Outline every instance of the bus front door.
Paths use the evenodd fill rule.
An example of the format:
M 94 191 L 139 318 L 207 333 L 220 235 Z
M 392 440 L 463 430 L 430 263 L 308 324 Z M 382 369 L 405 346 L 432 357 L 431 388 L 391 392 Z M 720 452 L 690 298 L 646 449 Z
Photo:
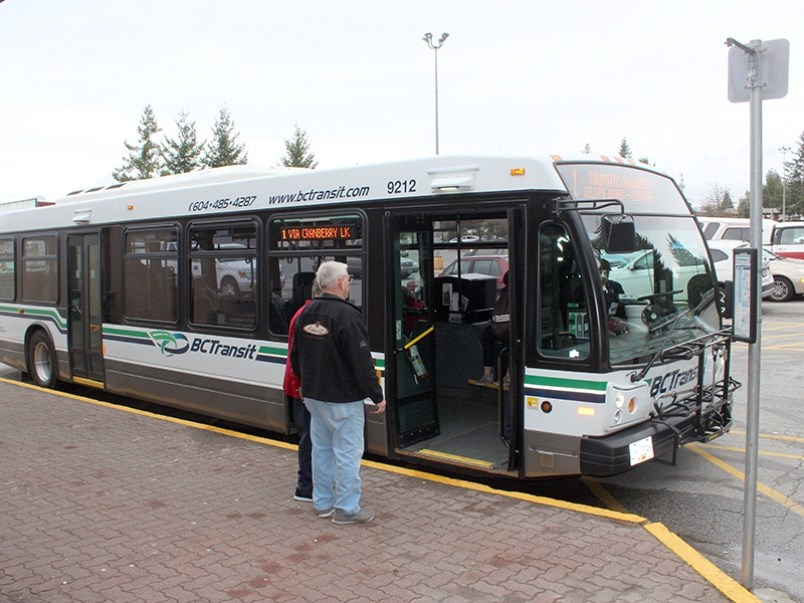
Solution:
M 388 251 L 395 260 L 388 268 L 387 278 L 391 279 L 389 286 L 393 296 L 392 312 L 393 320 L 393 332 L 387 340 L 393 343 L 393 348 L 387 357 L 393 357 L 393 368 L 386 377 L 392 379 L 390 390 L 394 396 L 393 411 L 395 415 L 396 445 L 403 448 L 438 435 L 440 430 L 435 395 L 434 356 L 435 352 L 432 314 L 427 306 L 431 281 L 421 275 L 432 274 L 431 231 L 428 224 L 425 228 L 414 219 L 390 223 L 391 235 L 387 239 L 392 248 Z
M 68 341 L 71 370 L 74 382 L 103 389 L 104 381 L 102 346 L 102 292 L 100 239 L 98 233 L 89 234 L 69 235 L 68 240 Z

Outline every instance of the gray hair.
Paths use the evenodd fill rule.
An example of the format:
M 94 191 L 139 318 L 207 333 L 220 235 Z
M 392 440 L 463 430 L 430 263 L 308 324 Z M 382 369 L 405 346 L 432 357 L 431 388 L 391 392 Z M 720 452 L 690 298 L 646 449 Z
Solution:
M 317 278 L 315 278 L 312 283 L 311 288 L 311 297 L 316 298 L 320 296 L 322 292 L 319 284 Z
M 349 276 L 347 266 L 345 263 L 334 261 L 326 261 L 321 263 L 316 274 L 316 280 L 321 289 L 325 290 L 335 285 L 340 278 Z

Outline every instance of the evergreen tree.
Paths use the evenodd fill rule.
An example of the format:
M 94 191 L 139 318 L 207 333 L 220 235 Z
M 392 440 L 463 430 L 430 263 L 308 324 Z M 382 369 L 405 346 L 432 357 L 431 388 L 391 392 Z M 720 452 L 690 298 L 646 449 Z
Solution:
M 120 182 L 157 177 L 160 173 L 161 165 L 160 146 L 155 140 L 156 134 L 160 132 L 152 107 L 149 103 L 145 108 L 138 128 L 139 140 L 139 145 L 132 145 L 124 141 L 125 146 L 129 152 L 128 157 L 123 157 L 124 163 L 122 167 L 113 170 L 112 176 Z
M 762 204 L 764 208 L 772 208 L 781 209 L 782 205 L 782 177 L 774 170 L 772 169 L 767 172 L 763 189 L 763 195 Z
M 733 213 L 734 206 L 730 191 L 728 188 L 725 188 L 722 195 L 719 208 L 723 214 L 720 215 L 728 215 L 729 213 Z
M 632 153 L 630 148 L 625 137 L 623 137 L 620 146 L 619 151 L 619 155 L 624 158 L 632 158 Z
M 804 133 L 802 133 L 798 141 L 798 146 L 794 153 L 791 161 L 786 163 L 786 210 L 788 214 L 804 214 Z
M 239 135 L 234 129 L 234 123 L 228 110 L 225 106 L 221 109 L 213 130 L 213 138 L 207 147 L 203 162 L 205 166 L 210 168 L 234 165 L 245 165 L 247 161 L 247 152 L 244 152 L 245 145 L 238 144 L 237 140 Z
M 310 150 L 310 142 L 305 131 L 301 130 L 295 123 L 293 137 L 284 141 L 286 153 L 281 162 L 286 167 L 306 168 L 313 169 L 317 167 L 318 163 L 315 159 L 314 155 Z
M 163 175 L 187 173 L 202 167 L 202 154 L 204 150 L 205 141 L 198 142 L 195 122 L 190 121 L 187 113 L 182 111 L 176 122 L 178 131 L 176 139 L 166 138 L 160 151 L 164 162 Z
M 745 193 L 739 200 L 737 208 L 737 217 L 746 218 L 750 218 L 750 194 L 747 190 Z

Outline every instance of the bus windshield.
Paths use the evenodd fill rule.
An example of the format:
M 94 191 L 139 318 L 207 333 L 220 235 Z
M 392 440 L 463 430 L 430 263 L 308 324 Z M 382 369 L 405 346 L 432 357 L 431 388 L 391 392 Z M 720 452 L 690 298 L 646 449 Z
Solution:
M 714 283 L 705 246 L 692 216 L 635 216 L 637 248 L 634 252 L 611 254 L 602 249 L 595 249 L 608 313 L 610 361 L 612 365 L 637 362 L 646 354 L 652 354 L 664 347 L 681 343 L 719 329 L 719 317 L 715 304 Z M 594 247 L 599 216 L 586 215 L 583 221 Z
M 622 202 L 624 211 L 635 218 L 636 248 L 628 253 L 609 253 L 604 249 L 601 237 L 600 212 L 582 212 L 582 220 L 595 254 L 604 295 L 604 311 L 608 327 L 610 364 L 615 365 L 639 363 L 660 350 L 718 330 L 721 321 L 715 303 L 715 282 L 704 241 L 686 202 L 672 179 L 640 166 L 566 163 L 556 164 L 556 168 L 574 199 L 616 199 Z

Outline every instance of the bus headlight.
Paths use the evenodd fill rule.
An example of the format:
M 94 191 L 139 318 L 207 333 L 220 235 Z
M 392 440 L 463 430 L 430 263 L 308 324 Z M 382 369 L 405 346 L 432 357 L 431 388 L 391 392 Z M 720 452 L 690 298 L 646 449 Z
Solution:
M 618 429 L 628 424 L 632 424 L 645 418 L 650 408 L 650 396 L 647 384 L 643 383 L 630 387 L 622 387 L 617 384 L 610 382 L 608 386 L 607 397 L 609 408 L 607 415 L 609 419 L 608 429 Z

